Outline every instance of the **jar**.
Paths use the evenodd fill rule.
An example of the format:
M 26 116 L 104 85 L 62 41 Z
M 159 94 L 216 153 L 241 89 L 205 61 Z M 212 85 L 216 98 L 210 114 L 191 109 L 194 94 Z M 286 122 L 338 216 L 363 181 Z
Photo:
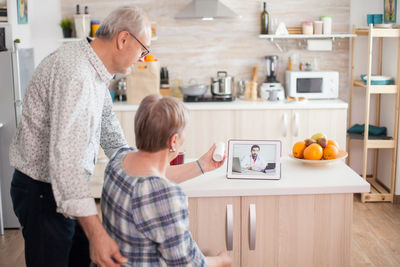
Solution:
M 323 34 L 331 34 L 332 32 L 332 17 L 330 16 L 322 16 L 321 18 L 323 22 Z
M 302 22 L 302 33 L 306 35 L 312 35 L 313 33 L 313 22 L 309 21 L 306 21 Z
M 98 28 L 99 28 L 100 22 L 99 20 L 91 20 L 91 36 L 94 37 L 95 37 L 95 34 Z
M 314 21 L 314 34 L 322 34 L 323 32 L 323 21 Z

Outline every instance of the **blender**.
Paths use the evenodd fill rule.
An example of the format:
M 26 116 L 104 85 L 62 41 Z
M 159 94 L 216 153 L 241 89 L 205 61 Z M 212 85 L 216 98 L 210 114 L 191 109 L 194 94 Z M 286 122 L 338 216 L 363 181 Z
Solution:
M 266 71 L 267 73 L 265 82 L 261 85 L 260 90 L 260 97 L 265 100 L 270 101 L 280 101 L 284 100 L 284 91 L 282 86 L 278 80 L 277 79 L 279 60 L 278 56 L 274 55 L 270 56 L 265 56 L 266 66 Z

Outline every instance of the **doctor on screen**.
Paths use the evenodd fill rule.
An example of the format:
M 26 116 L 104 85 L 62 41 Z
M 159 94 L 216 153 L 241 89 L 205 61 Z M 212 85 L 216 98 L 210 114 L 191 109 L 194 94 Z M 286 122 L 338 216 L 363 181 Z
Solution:
M 261 148 L 257 145 L 253 145 L 252 147 L 251 145 L 251 154 L 246 156 L 242 157 L 240 163 L 242 168 L 244 169 L 258 171 L 264 171 L 265 167 L 265 160 L 261 158 L 259 154 Z

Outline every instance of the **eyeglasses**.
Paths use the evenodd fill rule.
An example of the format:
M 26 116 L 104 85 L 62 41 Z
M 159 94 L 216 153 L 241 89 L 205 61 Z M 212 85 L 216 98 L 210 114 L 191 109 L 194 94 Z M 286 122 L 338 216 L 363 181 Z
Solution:
M 129 32 L 128 32 L 143 48 L 144 50 L 141 54 L 140 58 L 143 58 L 144 57 L 150 53 L 150 50 L 144 46 L 144 44 L 137 39 L 134 35 Z

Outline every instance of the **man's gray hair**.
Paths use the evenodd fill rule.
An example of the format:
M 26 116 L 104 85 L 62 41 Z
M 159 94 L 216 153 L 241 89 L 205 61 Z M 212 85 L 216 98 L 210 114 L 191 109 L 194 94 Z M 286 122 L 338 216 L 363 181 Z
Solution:
M 111 40 L 115 35 L 124 30 L 138 37 L 144 33 L 147 35 L 151 34 L 150 22 L 147 16 L 143 10 L 139 8 L 131 6 L 127 6 L 118 8 L 113 11 L 105 18 L 96 32 L 95 36 L 102 39 Z

